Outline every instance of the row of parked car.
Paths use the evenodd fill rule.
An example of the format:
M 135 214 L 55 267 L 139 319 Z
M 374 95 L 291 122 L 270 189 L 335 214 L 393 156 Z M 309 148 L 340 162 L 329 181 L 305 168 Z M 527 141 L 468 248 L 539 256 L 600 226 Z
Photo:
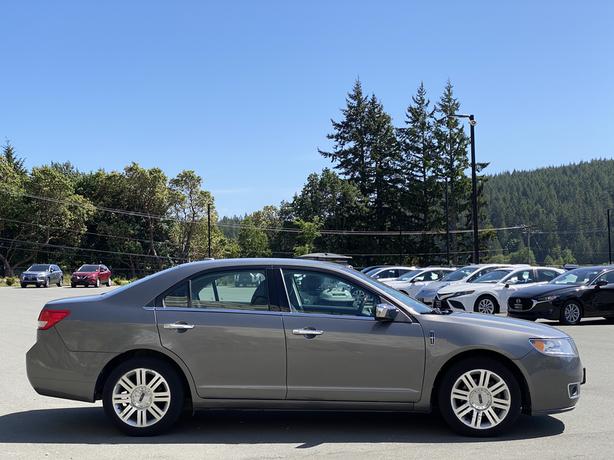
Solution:
M 20 284 L 23 289 L 29 285 L 33 285 L 37 287 L 48 287 L 52 285 L 62 286 L 64 281 L 64 273 L 57 264 L 33 264 L 25 271 L 20 276 Z M 86 287 L 91 286 L 99 287 L 102 285 L 111 286 L 112 282 L 112 274 L 110 269 L 106 266 L 102 264 L 85 264 L 71 274 L 70 283 L 71 287 L 84 286 Z
M 558 268 L 523 265 L 480 264 L 454 269 L 447 267 L 429 267 L 423 268 L 395 266 L 368 267 L 362 270 L 366 275 L 378 280 L 427 305 L 443 310 L 461 310 L 488 314 L 505 313 L 509 316 L 531 320 L 542 318 L 556 320 L 569 325 L 578 324 L 583 317 L 603 317 L 614 322 L 614 266 L 579 267 L 568 270 Z

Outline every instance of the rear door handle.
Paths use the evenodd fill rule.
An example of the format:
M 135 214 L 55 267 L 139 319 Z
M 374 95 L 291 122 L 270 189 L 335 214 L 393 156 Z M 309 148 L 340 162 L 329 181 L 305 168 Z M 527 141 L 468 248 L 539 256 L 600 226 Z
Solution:
M 315 336 L 322 335 L 324 331 L 320 330 L 313 329 L 307 328 L 302 328 L 300 329 L 293 329 L 292 331 L 293 335 L 294 335 Z
M 196 326 L 194 324 L 180 323 L 172 323 L 168 324 L 164 324 L 163 327 L 164 329 L 179 330 L 187 330 L 192 329 Z

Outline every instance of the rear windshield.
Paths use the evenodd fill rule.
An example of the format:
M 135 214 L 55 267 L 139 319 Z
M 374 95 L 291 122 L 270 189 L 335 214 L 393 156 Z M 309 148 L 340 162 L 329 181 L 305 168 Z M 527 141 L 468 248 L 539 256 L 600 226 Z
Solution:
M 79 272 L 94 272 L 98 270 L 99 266 L 97 265 L 83 265 L 76 271 Z
M 450 273 L 443 278 L 442 277 L 442 281 L 459 281 L 465 278 L 479 268 L 475 266 L 468 266 L 459 269 Z
M 28 268 L 28 271 L 47 271 L 50 266 L 51 265 L 40 264 L 36 264 L 31 266 Z

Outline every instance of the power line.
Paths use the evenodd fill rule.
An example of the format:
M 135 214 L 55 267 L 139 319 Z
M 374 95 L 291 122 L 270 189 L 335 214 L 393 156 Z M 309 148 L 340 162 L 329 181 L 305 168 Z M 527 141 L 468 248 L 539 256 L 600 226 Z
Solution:
M 373 236 L 412 236 L 454 234 L 459 234 L 470 233 L 474 230 L 451 230 L 447 232 L 444 230 L 420 231 L 373 231 L 351 230 L 322 229 L 318 232 L 323 235 L 334 235 Z M 92 208 L 106 212 L 158 220 L 178 222 L 183 224 L 190 223 L 197 223 L 182 220 L 171 217 L 118 209 L 94 205 L 90 205 Z M 278 227 L 263 227 L 255 225 L 248 225 L 240 223 L 234 224 L 233 223 L 223 224 L 217 223 L 217 227 L 234 228 L 244 228 L 275 232 L 300 233 L 301 229 L 297 229 Z M 84 208 L 83 204 L 68 200 L 63 200 L 35 195 L 24 192 L 17 192 L 8 190 L 0 187 L 0 191 L 14 195 L 20 196 L 52 202 L 76 206 Z M 525 228 L 527 226 L 521 225 L 505 227 L 480 229 L 479 232 L 498 231 L 505 231 Z
M 164 244 L 168 241 L 151 240 L 115 235 L 105 234 L 87 231 L 82 232 L 77 230 L 73 230 L 63 227 L 54 226 L 35 223 L 26 222 L 14 219 L 4 218 L 0 217 L 0 221 L 3 221 L 17 223 L 25 225 L 35 226 L 41 228 L 45 228 L 56 229 L 73 233 L 86 234 L 105 237 L 109 238 L 113 238 L 149 243 L 157 243 Z
M 60 249 L 76 250 L 118 255 L 124 255 L 138 257 L 154 258 L 156 259 L 189 260 L 185 258 L 170 256 L 162 256 L 147 254 L 132 253 L 128 252 L 113 251 L 97 249 L 83 248 L 71 246 L 48 243 L 33 242 L 29 241 L 0 237 L 3 241 L 47 247 L 52 247 Z

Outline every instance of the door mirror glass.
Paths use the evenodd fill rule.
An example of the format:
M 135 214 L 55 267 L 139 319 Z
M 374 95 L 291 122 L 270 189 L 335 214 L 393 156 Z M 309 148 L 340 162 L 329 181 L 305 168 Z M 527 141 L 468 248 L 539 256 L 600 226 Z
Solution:
M 398 309 L 392 305 L 385 303 L 381 303 L 376 306 L 376 310 L 375 319 L 381 321 L 393 321 L 396 317 L 398 313 Z

